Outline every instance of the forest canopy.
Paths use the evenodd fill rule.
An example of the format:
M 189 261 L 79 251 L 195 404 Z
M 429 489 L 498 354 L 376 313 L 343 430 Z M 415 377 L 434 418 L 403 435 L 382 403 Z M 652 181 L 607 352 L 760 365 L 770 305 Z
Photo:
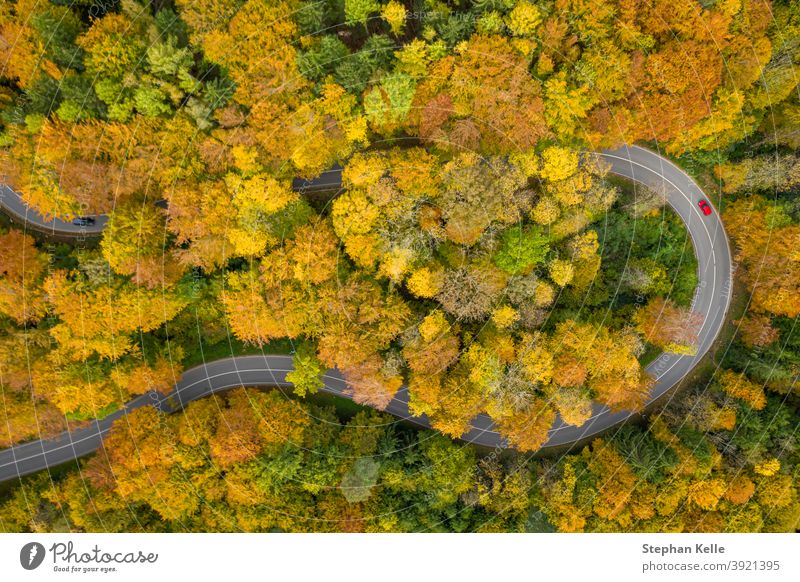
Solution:
M 0 5 L 0 179 L 45 217 L 109 216 L 100 240 L 61 243 L 5 222 L 0 225 L 0 447 L 49 436 L 120 409 L 130 398 L 152 391 L 168 394 L 185 369 L 217 357 L 254 353 L 292 353 L 291 393 L 239 390 L 194 403 L 185 413 L 167 417 L 148 408 L 133 413 L 129 432 L 116 426 L 106 441 L 107 457 L 82 462 L 89 486 L 68 472 L 51 489 L 43 477 L 31 477 L 0 502 L 0 528 L 15 530 L 249 530 L 490 531 L 785 531 L 798 525 L 796 420 L 800 347 L 794 319 L 800 314 L 800 75 L 800 5 L 797 0 L 177 0 L 12 0 Z M 638 142 L 671 158 L 694 177 L 721 212 L 736 262 L 736 299 L 714 370 L 701 365 L 685 390 L 645 424 L 614 431 L 559 459 L 533 460 L 521 454 L 541 449 L 556 418 L 578 427 L 591 418 L 594 403 L 617 410 L 641 411 L 654 381 L 645 368 L 660 352 L 695 354 L 702 317 L 691 309 L 698 271 L 690 238 L 661 193 L 612 176 L 595 150 Z M 318 399 L 321 375 L 338 368 L 354 402 L 382 411 L 404 385 L 412 413 L 427 416 L 436 432 L 413 432 L 374 410 L 345 415 Z M 457 441 L 478 414 L 487 413 L 515 451 L 498 460 Z M 342 182 L 338 192 L 318 192 L 296 186 L 340 166 Z

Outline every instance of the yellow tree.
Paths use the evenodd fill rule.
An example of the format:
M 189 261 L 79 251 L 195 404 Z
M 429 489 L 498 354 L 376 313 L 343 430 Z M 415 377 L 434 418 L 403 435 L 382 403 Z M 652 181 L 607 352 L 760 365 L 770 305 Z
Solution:
M 718 378 L 719 385 L 724 392 L 743 401 L 749 406 L 755 410 L 761 410 L 767 405 L 766 396 L 762 387 L 748 379 L 744 374 L 738 374 L 730 370 L 724 370 Z
M 555 419 L 555 411 L 543 400 L 537 399 L 528 403 L 521 410 L 513 410 L 496 419 L 498 429 L 501 435 L 507 439 L 511 445 L 522 451 L 537 451 L 548 438 L 548 433 Z
M 41 285 L 44 272 L 47 266 L 47 257 L 36 248 L 34 238 L 17 230 L 11 230 L 4 234 L 0 234 L 0 312 L 10 317 L 19 324 L 38 321 L 44 316 L 47 306 Z
M 0 46 L 0 60 L 4 63 L 3 76 L 16 81 L 22 89 L 30 87 L 42 73 L 58 80 L 62 77 L 62 73 L 57 64 L 52 61 L 46 50 L 46 43 L 52 39 L 43 39 L 34 27 L 33 22 L 45 12 L 49 12 L 53 18 L 65 20 L 64 31 L 71 24 L 70 20 L 74 18 L 67 7 L 59 6 L 45 5 L 35 0 L 20 0 L 14 3 L 5 3 L 0 10 Z
M 795 318 L 800 312 L 800 257 L 796 243 L 800 238 L 800 226 L 792 223 L 779 208 L 771 208 L 768 202 L 759 195 L 739 199 L 726 208 L 725 217 L 727 227 L 737 246 L 736 257 L 741 266 L 738 274 L 751 291 L 753 310 Z
M 101 250 L 104 258 L 116 273 L 133 276 L 133 281 L 151 288 L 163 286 L 171 286 L 182 274 L 182 269 L 173 256 L 166 251 L 166 223 L 164 213 L 145 200 L 141 203 L 116 207 L 104 229 Z
M 176 296 L 153 290 L 143 289 L 114 278 L 94 284 L 75 272 L 56 270 L 46 279 L 44 286 L 53 311 L 61 321 L 49 330 L 65 355 L 72 359 L 86 359 L 95 353 L 102 358 L 113 360 L 133 351 L 134 331 L 146 332 L 154 330 L 173 318 L 185 305 L 184 301 Z

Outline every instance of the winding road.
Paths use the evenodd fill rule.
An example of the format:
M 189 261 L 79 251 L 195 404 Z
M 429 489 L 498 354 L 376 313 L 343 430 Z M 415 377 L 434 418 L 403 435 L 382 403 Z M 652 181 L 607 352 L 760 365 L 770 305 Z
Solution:
M 732 279 L 731 252 L 722 223 L 717 212 L 705 217 L 698 208 L 698 202 L 706 197 L 695 182 L 678 167 L 655 152 L 636 146 L 624 146 L 618 149 L 601 151 L 597 154 L 610 164 L 612 174 L 630 179 L 642 186 L 665 189 L 668 203 L 682 219 L 692 238 L 698 264 L 698 283 L 692 303 L 693 310 L 704 315 L 696 356 L 684 356 L 664 353 L 645 368 L 656 380 L 647 403 L 651 404 L 676 386 L 708 351 L 722 328 L 731 299 Z M 174 412 L 193 400 L 237 386 L 269 386 L 290 387 L 285 375 L 293 369 L 291 356 L 256 355 L 219 359 L 185 371 L 172 392 L 166 396 L 151 392 L 132 400 L 122 409 L 99 421 L 92 421 L 87 427 L 64 433 L 53 439 L 28 442 L 0 451 L 0 483 L 61 464 L 91 453 L 103 446 L 102 439 L 116 419 L 141 406 L 152 405 L 166 412 Z M 34 210 L 26 206 L 17 193 L 3 185 L 0 189 L 0 207 L 15 220 L 23 222 L 26 227 L 45 233 L 72 236 L 99 234 L 105 224 L 105 216 L 98 217 L 93 225 L 77 226 L 58 220 L 47 221 Z M 570 426 L 557 417 L 543 448 L 558 447 L 571 444 L 610 428 L 630 417 L 632 413 L 627 411 L 613 413 L 605 406 L 594 404 L 592 417 L 581 426 Z M 483 414 L 473 420 L 471 429 L 461 440 L 488 447 L 508 448 L 507 442 L 495 431 L 491 418 Z M 335 190 L 341 185 L 341 168 L 334 168 L 312 181 L 295 180 L 293 187 L 300 192 Z M 385 411 L 422 427 L 430 427 L 428 418 L 410 415 L 406 387 L 402 387 Z M 324 376 L 324 392 L 348 398 L 345 382 L 337 370 L 329 370 Z

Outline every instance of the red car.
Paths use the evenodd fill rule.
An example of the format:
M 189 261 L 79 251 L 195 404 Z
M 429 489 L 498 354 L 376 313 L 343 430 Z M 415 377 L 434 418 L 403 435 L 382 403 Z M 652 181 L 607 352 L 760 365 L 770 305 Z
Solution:
M 710 205 L 707 200 L 703 199 L 698 204 L 699 208 L 700 208 L 704 215 L 708 216 L 712 213 L 712 209 Z

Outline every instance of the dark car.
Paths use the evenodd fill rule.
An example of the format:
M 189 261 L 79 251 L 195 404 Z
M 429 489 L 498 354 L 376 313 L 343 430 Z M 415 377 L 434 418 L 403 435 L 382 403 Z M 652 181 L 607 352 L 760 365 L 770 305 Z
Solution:
M 95 218 L 86 216 L 84 217 L 78 217 L 72 220 L 72 224 L 78 226 L 89 226 L 95 224 Z
M 708 216 L 712 213 L 712 209 L 710 205 L 706 199 L 699 201 L 698 205 L 704 215 Z

